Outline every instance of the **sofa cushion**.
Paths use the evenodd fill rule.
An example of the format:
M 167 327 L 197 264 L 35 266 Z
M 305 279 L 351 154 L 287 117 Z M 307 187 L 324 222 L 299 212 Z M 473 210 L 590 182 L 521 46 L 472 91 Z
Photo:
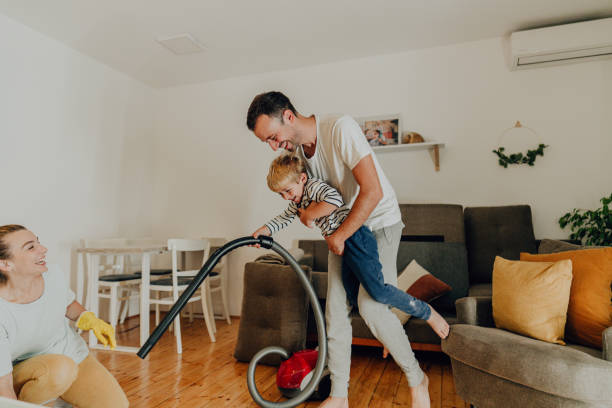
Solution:
M 572 261 L 566 260 L 555 262 L 532 262 L 510 261 L 497 256 L 494 263 L 493 280 L 493 293 L 492 300 L 493 316 L 496 327 L 505 329 L 534 338 L 553 343 L 564 344 L 563 340 L 572 278 Z
M 434 276 L 449 285 L 453 289 L 439 298 L 431 302 L 433 307 L 442 311 L 455 312 L 454 304 L 456 300 L 462 297 L 467 296 L 469 283 L 468 282 L 467 259 L 466 249 L 464 243 L 430 242 L 400 242 L 398 254 L 397 265 L 398 271 L 402 271 L 412 260 L 415 260 Z
M 401 290 L 416 298 L 428 303 L 451 291 L 451 287 L 431 274 L 415 260 L 412 260 L 404 270 L 400 274 L 398 278 L 397 287 Z M 393 313 L 397 316 L 403 325 L 410 319 L 411 315 L 397 308 L 392 308 Z
M 411 343 L 440 344 L 441 341 L 439 337 L 423 319 L 411 319 L 403 326 Z M 369 329 L 364 320 L 354 308 L 351 314 L 352 336 L 355 338 L 360 338 L 375 339 L 372 333 Z M 441 314 L 450 325 L 458 323 L 458 319 L 453 314 L 445 313 Z
M 494 258 L 498 255 L 506 259 L 518 260 L 521 252 L 536 252 L 536 242 L 533 230 L 531 211 L 529 205 L 520 205 L 516 206 L 484 207 L 467 207 L 464 212 L 466 240 L 468 255 L 470 283 L 491 283 Z
M 427 322 L 421 319 L 412 318 L 404 326 L 410 342 L 413 343 L 440 344 L 442 339 L 434 332 Z M 453 314 L 443 312 L 442 315 L 450 326 L 458 323 L 457 317 Z
M 472 297 L 484 296 L 485 297 L 492 297 L 492 284 L 490 283 L 480 283 L 482 284 L 478 284 L 470 285 L 469 290 L 469 296 Z
M 442 342 L 442 350 L 452 358 L 467 365 L 501 378 L 547 393 L 577 400 L 609 403 L 612 399 L 612 363 L 575 348 L 543 342 L 499 329 L 459 324 L 452 327 L 448 338 Z
M 538 254 L 548 254 L 561 252 L 575 250 L 584 249 L 605 248 L 601 246 L 593 246 L 581 245 L 559 240 L 543 239 L 540 243 L 538 247 Z
M 544 254 L 534 255 L 523 253 L 520 259 L 528 261 L 556 261 L 564 259 L 571 259 L 573 266 L 573 278 L 567 315 L 566 338 L 574 342 L 592 347 L 602 348 L 602 334 L 604 330 L 612 325 L 612 305 L 610 301 L 612 297 L 612 247 L 560 252 L 553 254 Z

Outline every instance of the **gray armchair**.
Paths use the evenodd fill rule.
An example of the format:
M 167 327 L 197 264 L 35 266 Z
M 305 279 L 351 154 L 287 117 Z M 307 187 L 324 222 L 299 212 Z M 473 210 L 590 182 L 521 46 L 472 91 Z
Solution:
M 612 327 L 603 332 L 603 350 L 570 344 L 563 346 L 533 339 L 493 327 L 491 297 L 466 297 L 456 301 L 457 316 L 460 323 L 452 326 L 449 337 L 442 342 L 442 350 L 450 356 L 457 393 L 466 401 L 479 408 L 530 407 L 544 408 L 549 407 L 612 407 Z

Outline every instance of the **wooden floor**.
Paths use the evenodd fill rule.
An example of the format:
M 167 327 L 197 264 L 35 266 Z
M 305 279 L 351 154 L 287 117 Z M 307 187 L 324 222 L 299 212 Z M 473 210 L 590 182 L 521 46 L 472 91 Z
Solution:
M 197 319 L 191 324 L 184 318 L 182 322 L 183 355 L 176 354 L 174 335 L 165 333 L 145 361 L 132 354 L 104 351 L 93 352 L 118 380 L 129 400 L 132 408 L 147 407 L 256 407 L 246 387 L 246 373 L 248 364 L 237 362 L 232 356 L 237 336 L 239 320 L 235 318 L 230 326 L 222 320 L 217 321 L 217 343 L 210 341 L 202 320 Z M 383 359 L 379 348 L 354 346 L 352 359 L 349 401 L 351 408 L 366 407 L 411 407 L 408 384 L 400 370 L 391 358 Z M 417 352 L 417 357 L 430 380 L 431 406 L 435 408 L 468 407 L 455 392 L 450 363 L 445 354 L 432 352 Z M 256 374 L 258 388 L 265 399 L 277 401 L 282 399 L 275 383 L 276 367 L 258 366 Z M 128 345 L 136 345 L 139 333 L 137 318 L 131 318 L 118 327 L 118 343 Z M 318 402 L 309 402 L 299 406 L 309 408 L 318 406 Z

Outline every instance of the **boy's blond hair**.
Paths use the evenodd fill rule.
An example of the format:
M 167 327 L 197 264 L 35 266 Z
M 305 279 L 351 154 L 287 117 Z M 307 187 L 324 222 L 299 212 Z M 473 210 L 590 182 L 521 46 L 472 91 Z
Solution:
M 307 173 L 304 164 L 300 158 L 294 154 L 283 154 L 274 159 L 270 166 L 268 175 L 267 176 L 267 183 L 269 188 L 274 192 L 278 192 L 285 188 L 288 183 L 293 182 L 299 182 L 301 173 Z

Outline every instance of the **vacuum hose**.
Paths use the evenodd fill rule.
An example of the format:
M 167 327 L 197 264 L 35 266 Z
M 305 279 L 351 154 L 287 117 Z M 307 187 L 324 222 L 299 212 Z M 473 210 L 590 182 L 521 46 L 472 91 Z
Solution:
M 285 408 L 294 407 L 305 401 L 315 390 L 324 372 L 327 353 L 327 346 L 324 319 L 322 311 L 316 295 L 305 273 L 291 254 L 271 238 L 266 236 L 255 238 L 249 236 L 236 239 L 222 246 L 213 253 L 167 314 L 136 354 L 144 359 L 209 274 L 214 267 L 225 254 L 239 247 L 258 244 L 262 247 L 273 250 L 283 257 L 296 273 L 310 300 L 314 313 L 317 328 L 319 349 L 318 356 L 312 379 L 304 389 L 296 397 L 280 402 L 266 401 L 257 390 L 254 377 L 257 364 L 263 357 L 272 354 L 278 354 L 284 359 L 289 358 L 289 353 L 281 347 L 275 346 L 266 347 L 255 354 L 249 365 L 247 373 L 247 386 L 252 397 L 259 406 L 266 408 Z

